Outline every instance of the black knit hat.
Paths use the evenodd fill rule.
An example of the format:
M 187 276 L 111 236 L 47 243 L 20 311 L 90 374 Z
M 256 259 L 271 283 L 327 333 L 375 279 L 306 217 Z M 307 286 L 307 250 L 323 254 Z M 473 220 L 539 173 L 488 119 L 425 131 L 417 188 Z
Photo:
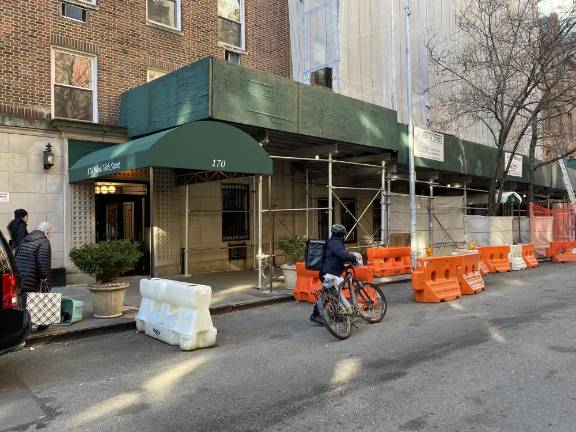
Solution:
M 14 215 L 15 219 L 23 218 L 28 215 L 27 211 L 24 209 L 18 209 L 14 211 Z

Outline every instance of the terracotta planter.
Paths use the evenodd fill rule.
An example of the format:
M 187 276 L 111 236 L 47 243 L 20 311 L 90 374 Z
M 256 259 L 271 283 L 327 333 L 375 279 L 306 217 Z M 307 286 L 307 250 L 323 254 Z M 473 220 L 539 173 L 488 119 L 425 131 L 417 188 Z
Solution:
M 289 290 L 293 290 L 296 286 L 297 275 L 296 270 L 296 265 L 285 264 L 281 266 L 283 272 L 285 287 L 285 289 Z
M 96 318 L 113 318 L 122 316 L 126 290 L 130 284 L 126 283 L 111 283 L 109 284 L 103 284 L 89 285 L 88 288 L 92 294 L 93 312 L 93 316 Z

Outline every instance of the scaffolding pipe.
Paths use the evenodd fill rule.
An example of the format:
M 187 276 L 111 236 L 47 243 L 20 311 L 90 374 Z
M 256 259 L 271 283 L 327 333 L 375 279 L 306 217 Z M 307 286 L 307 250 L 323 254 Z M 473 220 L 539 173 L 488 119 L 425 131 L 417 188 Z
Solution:
M 258 212 L 257 205 L 257 179 L 255 175 L 252 178 L 252 221 L 253 227 L 252 231 L 256 237 L 257 236 L 258 226 L 258 221 L 257 216 Z M 253 254 L 253 268 L 257 270 L 257 257 L 258 253 L 257 248 L 257 240 L 252 242 Z
M 463 222 L 464 238 L 464 242 L 467 249 L 468 246 L 468 236 L 467 217 L 466 219 L 467 213 L 467 202 L 468 204 L 467 195 L 467 186 L 465 182 L 464 184 L 463 199 L 464 199 L 462 212 L 463 210 Z
M 273 213 L 298 211 L 317 210 L 328 210 L 328 207 L 318 207 L 314 208 L 310 207 L 308 208 L 297 208 L 277 209 L 263 209 L 264 214 L 265 213 L 271 212 Z M 243 212 L 239 212 L 237 213 L 241 213 Z
M 386 196 L 386 165 L 385 161 L 382 161 L 381 178 L 381 182 L 380 205 L 380 246 L 384 246 L 385 242 L 385 228 L 384 224 L 385 220 L 385 210 L 387 210 L 385 202 Z
M 258 248 L 257 252 L 258 272 L 258 284 L 257 288 L 262 290 L 262 280 L 263 276 L 262 267 L 263 239 L 263 223 L 262 218 L 263 214 L 262 210 L 263 202 L 263 195 L 262 191 L 263 187 L 263 178 L 261 174 L 258 178 Z
M 269 230 L 269 252 L 268 263 L 270 267 L 269 287 L 269 291 L 272 292 L 273 269 L 274 262 L 273 258 L 274 250 L 274 219 L 273 212 L 268 212 Z M 272 177 L 270 174 L 268 177 L 268 209 L 272 209 Z
M 184 266 L 184 275 L 189 276 L 189 219 L 190 215 L 189 206 L 189 184 L 186 184 L 185 195 L 186 193 L 185 215 L 186 213 L 185 222 L 185 233 Z
M 416 221 L 415 180 L 414 141 L 414 132 L 412 98 L 412 74 L 410 44 L 410 25 L 411 7 L 405 6 L 405 36 L 406 68 L 406 90 L 408 118 L 408 135 L 409 157 L 409 184 L 410 198 L 409 202 L 410 214 L 410 229 L 411 259 L 413 268 L 416 268 Z
M 154 168 L 150 166 L 149 171 L 149 201 L 150 223 L 150 240 L 149 249 L 150 269 L 150 273 L 152 278 L 156 277 L 155 264 L 155 249 L 156 243 L 154 238 L 155 236 L 155 216 L 154 207 L 155 203 L 154 182 Z
M 310 238 L 309 237 L 309 171 L 307 167 L 306 172 L 306 184 L 305 188 L 306 202 L 306 239 Z
M 333 164 L 332 153 L 329 153 L 328 160 L 328 238 L 330 238 L 331 232 L 331 228 L 333 224 L 333 168 Z
M 434 188 L 433 184 L 430 184 L 429 187 L 429 196 L 430 194 L 429 201 L 428 211 L 429 215 L 429 246 L 432 247 L 434 242 L 433 235 L 433 229 L 434 207 L 433 203 L 434 197 Z
M 387 182 L 386 207 L 386 237 L 387 235 L 386 242 L 386 246 L 388 246 L 389 245 L 391 233 L 390 232 L 390 213 L 391 197 L 390 193 L 391 189 L 391 180 L 388 180 Z

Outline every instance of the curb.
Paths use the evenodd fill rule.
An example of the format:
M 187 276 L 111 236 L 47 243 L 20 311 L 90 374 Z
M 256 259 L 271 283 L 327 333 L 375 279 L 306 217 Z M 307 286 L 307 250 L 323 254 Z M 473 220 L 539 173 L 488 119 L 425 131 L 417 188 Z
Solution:
M 84 338 L 98 335 L 102 335 L 136 329 L 135 320 L 127 320 L 123 322 L 108 324 L 105 323 L 94 327 L 79 329 L 70 329 L 69 331 L 52 334 L 32 334 L 26 341 L 26 347 L 41 345 L 57 342 Z M 279 296 L 271 298 L 238 303 L 229 305 L 217 306 L 209 309 L 212 316 L 225 314 L 237 311 L 249 309 L 293 301 L 295 300 L 291 294 Z

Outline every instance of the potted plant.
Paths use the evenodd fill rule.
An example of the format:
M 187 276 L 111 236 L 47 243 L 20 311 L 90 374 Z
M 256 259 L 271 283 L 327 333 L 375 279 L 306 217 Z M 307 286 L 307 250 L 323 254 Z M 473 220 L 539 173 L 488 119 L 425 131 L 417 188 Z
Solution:
M 135 266 L 143 255 L 140 251 L 136 243 L 125 240 L 116 240 L 114 241 L 107 241 L 95 244 L 87 244 L 79 248 L 72 249 L 69 255 L 72 262 L 81 272 L 91 276 L 96 280 L 96 284 L 90 284 L 88 287 L 92 295 L 93 309 L 93 316 L 97 318 L 110 318 L 122 316 L 125 294 L 129 284 L 124 282 L 114 282 L 118 277 Z
M 291 236 L 289 237 L 284 237 L 278 241 L 278 248 L 286 255 L 286 263 L 281 266 L 284 276 L 285 288 L 292 290 L 295 288 L 297 275 L 296 274 L 296 262 L 303 261 L 304 259 L 306 244 L 306 239 L 301 236 Z

